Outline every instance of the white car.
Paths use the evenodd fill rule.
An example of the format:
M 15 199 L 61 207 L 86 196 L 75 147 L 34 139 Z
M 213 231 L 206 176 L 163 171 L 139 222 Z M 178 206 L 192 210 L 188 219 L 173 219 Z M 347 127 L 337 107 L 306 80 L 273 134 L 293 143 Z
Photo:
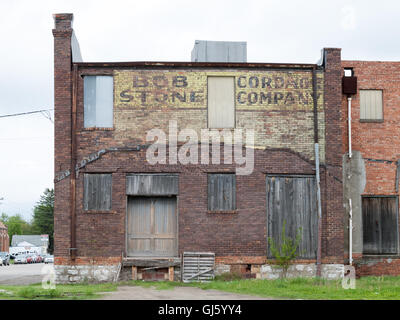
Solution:
M 15 264 L 26 264 L 27 262 L 26 256 L 24 255 L 19 255 L 15 258 L 14 263 Z
M 4 265 L 3 264 L 3 261 L 1 257 L 0 258 L 0 266 Z
M 54 256 L 52 255 L 47 255 L 44 259 L 44 263 L 54 263 Z

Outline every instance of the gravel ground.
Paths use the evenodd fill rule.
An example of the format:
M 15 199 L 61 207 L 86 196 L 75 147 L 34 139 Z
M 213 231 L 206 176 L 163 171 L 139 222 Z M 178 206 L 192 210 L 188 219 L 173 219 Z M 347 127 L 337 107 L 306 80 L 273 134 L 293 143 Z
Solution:
M 174 287 L 173 289 L 163 290 L 158 290 L 154 288 L 145 288 L 138 286 L 120 286 L 117 291 L 106 293 L 99 299 L 102 300 L 275 300 L 272 298 L 264 298 L 248 295 L 243 295 L 213 290 L 204 290 L 199 288 L 189 287 Z

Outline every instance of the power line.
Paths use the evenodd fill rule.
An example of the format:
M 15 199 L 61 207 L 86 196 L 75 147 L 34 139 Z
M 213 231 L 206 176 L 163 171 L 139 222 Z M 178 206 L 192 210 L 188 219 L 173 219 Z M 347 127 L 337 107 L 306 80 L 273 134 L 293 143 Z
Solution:
M 19 113 L 3 115 L 0 115 L 0 118 L 10 117 L 17 116 L 32 114 L 37 113 L 42 113 L 47 119 L 49 114 L 48 112 L 51 111 L 55 110 L 53 109 L 42 109 L 44 110 L 30 111 L 32 112 Z M 48 120 L 52 121 L 51 119 Z

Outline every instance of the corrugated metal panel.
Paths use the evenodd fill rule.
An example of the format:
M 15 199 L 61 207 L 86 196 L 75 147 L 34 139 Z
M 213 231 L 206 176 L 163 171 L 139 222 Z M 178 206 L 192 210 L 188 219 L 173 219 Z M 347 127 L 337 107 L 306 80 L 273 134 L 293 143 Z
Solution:
M 247 62 L 247 42 L 217 41 L 212 41 L 196 40 L 194 47 L 191 54 L 191 61 L 196 62 Z
M 182 282 L 203 281 L 209 281 L 214 279 L 215 254 L 211 252 L 184 252 L 182 262 Z
M 276 243 L 280 244 L 283 222 L 286 221 L 286 236 L 295 239 L 298 228 L 302 227 L 302 236 L 298 251 L 299 257 L 307 259 L 316 257 L 317 243 L 318 221 L 315 177 L 267 177 L 267 192 L 268 236 L 274 239 Z M 272 258 L 270 251 L 268 249 L 268 257 Z
M 208 124 L 209 128 L 216 128 L 220 129 L 225 128 L 235 128 L 235 110 L 234 87 L 234 77 L 208 77 Z
M 398 239 L 397 206 L 397 199 L 394 197 L 362 197 L 363 239 L 363 253 L 368 254 L 396 254 L 398 251 Z
M 72 60 L 73 63 L 79 62 L 83 62 L 83 60 L 81 54 L 79 43 L 77 39 L 74 31 L 72 32 L 71 41 Z
M 218 210 L 223 211 L 236 210 L 236 178 L 235 174 L 208 174 L 208 210 L 216 211 Z
M 379 120 L 383 119 L 382 96 L 382 90 L 360 90 L 360 119 L 371 120 Z
M 87 128 L 93 127 L 106 128 L 113 128 L 113 76 L 84 76 L 84 127 Z
M 84 210 L 111 210 L 112 194 L 112 174 L 84 174 Z
M 154 198 L 130 197 L 128 201 L 127 230 L 127 256 L 167 256 L 172 257 L 177 255 L 177 225 L 176 202 L 176 198 Z
M 126 180 L 126 193 L 129 195 L 178 195 L 178 175 L 164 174 L 133 174 L 131 175 L 127 175 Z

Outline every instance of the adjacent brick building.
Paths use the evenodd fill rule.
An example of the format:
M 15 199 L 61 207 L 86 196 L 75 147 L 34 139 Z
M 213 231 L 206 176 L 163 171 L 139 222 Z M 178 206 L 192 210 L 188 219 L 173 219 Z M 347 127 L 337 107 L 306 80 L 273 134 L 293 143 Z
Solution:
M 8 229 L 1 221 L 0 224 L 0 252 L 8 252 L 9 250 L 9 246 L 10 242 L 8 233 Z
M 399 228 L 398 209 L 400 149 L 399 136 L 399 125 L 400 117 L 398 109 L 400 102 L 400 62 L 364 61 L 342 61 L 343 73 L 345 69 L 348 76 L 357 77 L 357 90 L 355 94 L 349 95 L 343 94 L 342 101 L 342 115 L 348 115 L 348 95 L 351 99 L 351 128 L 348 127 L 348 116 L 344 117 L 342 128 L 343 135 L 344 173 L 343 179 L 349 187 L 345 189 L 345 204 L 349 213 L 349 199 L 352 199 L 353 227 L 353 257 L 358 275 L 376 275 L 387 274 L 396 275 L 400 274 L 399 243 L 398 232 Z M 347 258 L 349 250 L 348 233 L 346 229 L 345 248 Z M 352 157 L 349 159 L 349 135 L 351 131 L 351 149 Z
M 89 63 L 81 61 L 73 34 L 71 14 L 55 14 L 54 36 L 55 126 L 55 264 L 58 282 L 90 280 L 113 280 L 127 266 L 144 279 L 149 276 L 139 268 L 161 265 L 173 267 L 178 271 L 182 252 L 214 252 L 218 271 L 238 271 L 256 274 L 266 270 L 262 266 L 274 261 L 268 249 L 268 236 L 279 242 L 279 233 L 285 220 L 289 234 L 295 235 L 298 228 L 302 228 L 301 254 L 296 263 L 312 266 L 319 265 L 323 276 L 328 276 L 330 266 L 339 271 L 335 276 L 340 276 L 344 262 L 344 220 L 342 174 L 342 123 L 341 84 L 342 66 L 340 49 L 325 48 L 321 64 L 299 64 L 172 62 Z M 250 156 L 239 166 L 252 168 L 248 174 L 239 174 L 236 153 L 231 160 L 225 152 L 229 146 L 230 134 L 234 135 L 242 129 L 244 146 L 240 146 L 241 154 Z M 155 148 L 146 135 L 152 134 L 162 139 L 161 133 L 154 128 L 166 133 L 166 160 L 151 164 L 148 156 Z M 207 133 L 213 130 L 227 135 L 217 144 L 211 145 L 212 138 L 205 138 L 206 143 L 188 145 L 187 136 Z M 215 145 L 220 146 L 220 161 L 213 161 Z M 187 158 L 198 151 L 198 162 Z M 164 152 L 160 144 L 155 156 L 162 156 Z M 209 161 L 200 161 L 201 155 L 209 155 Z M 162 268 L 152 276 L 162 278 Z M 172 151 L 177 144 L 178 162 Z M 316 149 L 320 166 L 316 171 Z M 254 143 L 247 139 L 254 132 Z

